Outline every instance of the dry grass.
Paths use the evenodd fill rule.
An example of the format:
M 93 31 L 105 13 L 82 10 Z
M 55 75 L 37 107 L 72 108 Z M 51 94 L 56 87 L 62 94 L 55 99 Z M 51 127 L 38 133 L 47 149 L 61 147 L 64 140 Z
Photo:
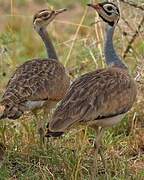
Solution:
M 104 66 L 103 47 L 103 28 L 103 23 L 99 22 L 92 26 L 90 25 L 94 20 L 94 12 L 89 11 L 85 5 L 87 1 L 80 1 L 79 3 L 75 0 L 71 2 L 64 0 L 60 3 L 57 1 L 41 1 L 15 0 L 0 1 L 1 22 L 0 27 L 0 76 L 1 80 L 0 87 L 0 94 L 2 95 L 9 78 L 16 67 L 29 59 L 36 57 L 45 57 L 45 52 L 41 40 L 34 31 L 31 24 L 32 19 L 31 15 L 37 10 L 49 6 L 57 8 L 69 7 L 69 11 L 57 19 L 48 29 L 54 42 L 61 61 L 70 71 L 72 78 L 77 77 L 84 73 Z M 76 180 L 82 180 L 91 179 L 91 168 L 93 157 L 92 142 L 95 135 L 91 129 L 83 129 L 83 127 L 73 130 L 66 134 L 63 138 L 50 140 L 45 147 L 40 148 L 34 118 L 31 114 L 27 113 L 20 119 L 16 121 L 0 121 L 0 141 L 6 144 L 7 149 L 4 163 L 1 168 L 0 175 L 0 179 L 42 179 L 65 180 L 69 179 Z M 128 65 L 134 77 L 137 77 L 137 83 L 139 91 L 137 101 L 131 111 L 119 125 L 107 131 L 104 138 L 104 153 L 108 168 L 108 179 L 144 179 L 144 122 L 143 124 L 144 111 L 143 101 L 144 87 L 144 30 L 142 25 L 131 47 L 124 60 Z M 120 3 L 121 13 L 122 17 L 115 35 L 115 45 L 119 53 L 123 55 L 131 39 L 136 31 L 144 12 L 140 10 L 125 4 Z M 106 179 L 100 157 L 98 163 L 99 172 L 98 179 Z M 99 20 L 96 15 L 95 21 Z

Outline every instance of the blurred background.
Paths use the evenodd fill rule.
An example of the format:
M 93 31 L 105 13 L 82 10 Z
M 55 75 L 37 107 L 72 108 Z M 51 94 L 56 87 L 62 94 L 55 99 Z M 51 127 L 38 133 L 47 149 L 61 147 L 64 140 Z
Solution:
M 0 97 L 4 92 L 6 84 L 16 68 L 21 64 L 35 57 L 46 57 L 46 52 L 43 44 L 40 38 L 34 30 L 32 23 L 33 15 L 39 10 L 48 8 L 50 9 L 69 8 L 66 12 L 57 17 L 48 27 L 47 29 L 52 39 L 58 54 L 60 60 L 67 68 L 70 74 L 72 80 L 77 77 L 85 73 L 105 66 L 103 51 L 104 37 L 104 23 L 99 19 L 97 14 L 86 6 L 87 3 L 94 2 L 102 2 L 104 1 L 73 0 L 0 0 Z M 93 158 L 92 142 L 95 135 L 93 130 L 80 128 L 69 132 L 63 138 L 51 140 L 42 148 L 40 148 L 37 135 L 37 131 L 33 115 L 28 113 L 24 115 L 21 119 L 14 121 L 0 121 L 0 142 L 6 145 L 6 150 L 5 157 L 0 172 L 0 179 L 54 179 L 63 180 L 74 179 L 83 180 L 91 178 L 91 166 Z M 109 179 L 144 179 L 144 86 L 144 0 L 131 1 L 125 0 L 116 0 L 110 2 L 114 2 L 119 6 L 121 13 L 121 18 L 115 32 L 114 40 L 115 48 L 128 66 L 131 73 L 137 82 L 138 90 L 138 96 L 137 101 L 131 111 L 118 126 L 108 130 L 105 134 L 104 142 L 105 152 L 105 156 L 109 170 Z M 103 168 L 99 157 L 99 178 L 104 179 Z

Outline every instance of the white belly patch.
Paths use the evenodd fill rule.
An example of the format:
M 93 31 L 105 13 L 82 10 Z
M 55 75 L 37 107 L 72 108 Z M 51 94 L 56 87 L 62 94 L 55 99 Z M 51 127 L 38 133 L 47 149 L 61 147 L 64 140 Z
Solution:
M 26 111 L 27 110 L 31 110 L 35 109 L 40 108 L 43 106 L 46 101 L 27 101 L 25 104 Z
M 126 113 L 122 114 L 121 114 L 113 117 L 101 119 L 95 120 L 88 122 L 89 125 L 95 125 L 103 127 L 110 127 L 119 123 L 123 118 L 126 114 Z

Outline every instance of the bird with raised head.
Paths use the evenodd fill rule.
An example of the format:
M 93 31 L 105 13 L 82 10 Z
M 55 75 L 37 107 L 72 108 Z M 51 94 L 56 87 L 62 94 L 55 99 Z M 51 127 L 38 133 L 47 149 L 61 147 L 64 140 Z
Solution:
M 85 74 L 75 80 L 70 87 L 66 95 L 56 109 L 48 125 L 48 128 L 46 132 L 46 137 L 57 136 L 62 134 L 71 128 L 76 125 L 81 124 L 92 127 L 96 130 L 97 136 L 96 134 L 95 145 L 97 152 L 100 146 L 103 135 L 106 128 L 115 125 L 120 122 L 133 105 L 136 99 L 136 95 L 137 93 L 135 81 L 129 73 L 129 71 L 127 67 L 118 55 L 114 48 L 113 41 L 113 35 L 118 22 L 120 17 L 120 13 L 118 8 L 114 3 L 104 2 L 106 3 L 92 4 L 87 5 L 91 7 L 96 10 L 99 15 L 106 24 L 106 35 L 104 51 L 105 59 L 107 66 L 106 68 L 96 70 Z
M 35 30 L 39 34 L 45 45 L 48 57 L 43 59 L 37 58 L 29 60 L 16 69 L 9 81 L 6 87 L 6 89 L 2 98 L 1 105 L 3 105 L 4 109 L 0 119 L 8 118 L 9 119 L 18 119 L 26 111 L 34 111 L 42 107 L 47 114 L 56 104 L 58 102 L 64 97 L 70 84 L 70 80 L 65 68 L 59 60 L 53 45 L 47 32 L 46 28 L 51 21 L 57 16 L 62 13 L 66 11 L 66 9 L 52 10 L 45 9 L 39 11 L 34 15 L 33 20 L 33 25 Z M 40 121 L 39 130 L 40 134 L 44 136 L 43 126 Z

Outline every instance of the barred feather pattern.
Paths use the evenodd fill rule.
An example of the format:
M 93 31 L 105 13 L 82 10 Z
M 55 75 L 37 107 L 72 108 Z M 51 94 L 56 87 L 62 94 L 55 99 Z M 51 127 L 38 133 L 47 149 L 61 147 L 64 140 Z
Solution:
M 24 111 L 29 110 L 27 105 L 31 103 L 35 104 L 36 108 L 43 106 L 46 101 L 53 101 L 57 102 L 61 100 L 66 93 L 70 83 L 70 80 L 63 66 L 60 62 L 56 60 L 42 59 L 34 59 L 25 63 L 18 68 L 17 68 L 15 72 L 9 81 L 7 85 L 6 90 L 2 98 L 1 104 L 5 107 L 2 117 L 3 118 L 7 117 L 11 119 L 16 119 L 20 117 L 23 113 Z
M 91 124 L 95 124 L 95 122 L 102 122 L 103 119 L 109 120 L 108 118 L 124 114 L 129 111 L 133 104 L 136 98 L 136 93 L 137 93 L 135 81 L 131 77 L 126 69 L 112 66 L 106 69 L 101 69 L 82 75 L 81 77 L 74 81 L 66 95 L 57 108 L 53 115 L 52 119 L 49 124 L 49 130 L 55 132 L 64 132 L 72 126 L 78 123 Z

